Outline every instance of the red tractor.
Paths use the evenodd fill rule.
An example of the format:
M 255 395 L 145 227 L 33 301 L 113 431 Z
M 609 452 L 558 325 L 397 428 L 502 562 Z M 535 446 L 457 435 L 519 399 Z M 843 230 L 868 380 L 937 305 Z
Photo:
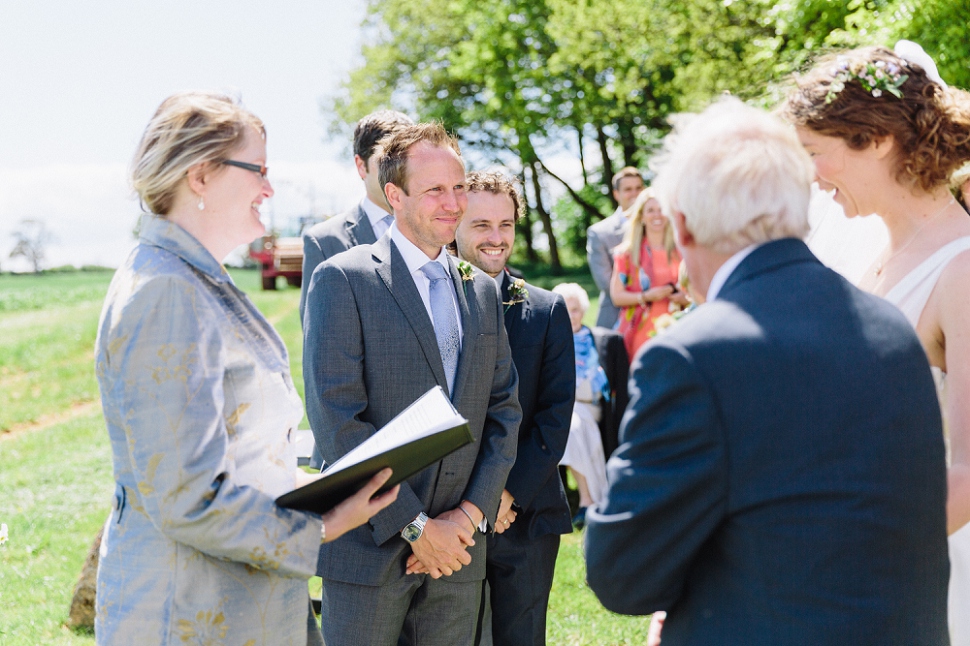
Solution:
M 274 235 L 268 235 L 255 240 L 250 247 L 250 256 L 260 265 L 263 290 L 275 290 L 278 277 L 283 276 L 289 285 L 300 288 L 302 281 L 302 271 L 303 247 L 301 237 L 278 237 Z

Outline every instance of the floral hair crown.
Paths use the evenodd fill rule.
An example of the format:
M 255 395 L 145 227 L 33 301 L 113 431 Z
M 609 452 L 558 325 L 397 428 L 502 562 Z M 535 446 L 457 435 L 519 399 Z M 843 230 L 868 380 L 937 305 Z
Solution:
M 848 82 L 857 81 L 863 88 L 867 92 L 877 99 L 887 92 L 898 98 L 902 98 L 901 86 L 909 78 L 908 74 L 903 74 L 901 68 L 893 62 L 879 61 L 872 63 L 857 62 L 851 65 L 847 57 L 839 56 L 831 72 L 834 77 L 829 86 L 829 90 L 825 98 L 826 105 L 832 103 L 838 96 Z

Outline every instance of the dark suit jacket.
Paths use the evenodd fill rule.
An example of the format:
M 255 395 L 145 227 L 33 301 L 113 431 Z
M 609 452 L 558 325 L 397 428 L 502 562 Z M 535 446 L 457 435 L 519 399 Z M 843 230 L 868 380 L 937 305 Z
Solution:
M 945 519 L 946 479 L 940 411 L 926 357 L 911 327 L 895 307 L 854 287 L 820 264 L 800 240 L 783 239 L 758 247 L 734 271 L 715 301 L 703 305 L 649 345 L 633 365 L 630 408 L 624 418 L 619 448 L 607 466 L 611 486 L 604 506 L 589 513 L 586 545 L 589 583 L 606 607 L 629 615 L 668 610 L 662 637 L 664 646 L 711 644 L 833 645 L 946 644 L 948 566 Z
M 432 323 L 406 264 L 387 235 L 374 244 L 356 247 L 319 265 L 310 281 L 305 322 L 304 371 L 307 412 L 315 440 L 328 464 L 361 443 L 436 384 L 449 392 Z M 472 281 L 461 281 L 454 260 L 449 258 L 460 309 L 463 338 L 452 402 L 468 422 L 475 441 L 405 481 L 396 502 L 344 537 L 322 546 L 318 573 L 326 579 L 376 586 L 403 576 L 410 546 L 397 534 L 423 510 L 433 517 L 467 499 L 481 509 L 490 525 L 494 525 L 501 493 L 516 455 L 516 432 L 522 416 L 517 397 L 517 377 L 513 366 L 497 288 L 491 277 L 477 272 Z M 485 539 L 468 549 L 473 561 L 449 578 L 455 581 L 481 580 L 485 573 Z
M 519 396 L 523 417 L 518 433 L 518 445 L 516 461 L 508 477 L 506 487 L 522 510 L 515 522 L 527 524 L 529 539 L 548 534 L 564 534 L 572 531 L 568 504 L 558 470 L 558 464 L 566 447 L 575 395 L 575 358 L 570 321 L 563 297 L 528 284 L 528 297 L 524 302 L 506 307 L 504 318 L 513 360 L 519 379 Z M 502 283 L 502 302 L 511 302 L 509 277 L 505 274 Z
M 621 421 L 629 400 L 628 393 L 629 361 L 622 334 L 606 328 L 596 327 L 591 329 L 596 347 L 600 365 L 604 369 L 611 391 L 610 401 L 601 401 L 601 418 L 599 424 L 605 456 L 608 458 L 618 446 L 618 435 Z
M 303 236 L 303 245 L 304 249 L 302 271 L 303 280 L 301 289 L 300 310 L 301 322 L 304 316 L 307 292 L 312 274 L 317 266 L 335 255 L 361 244 L 373 244 L 377 240 L 367 215 L 359 203 L 351 209 L 341 214 L 334 216 L 323 222 L 315 225 L 306 231 Z

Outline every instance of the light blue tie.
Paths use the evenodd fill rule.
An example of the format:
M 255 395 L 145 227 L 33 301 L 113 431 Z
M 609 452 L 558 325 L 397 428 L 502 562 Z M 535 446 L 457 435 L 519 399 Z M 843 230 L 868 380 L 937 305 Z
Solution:
M 383 218 L 379 221 L 382 227 L 382 231 L 380 235 L 377 235 L 378 238 L 382 236 L 391 226 L 394 221 L 394 216 L 389 214 Z
M 422 266 L 421 270 L 430 281 L 430 298 L 435 334 L 446 376 L 449 394 L 454 397 L 454 382 L 458 364 L 460 341 L 459 330 L 454 301 L 452 284 L 449 276 L 442 264 L 436 261 L 431 261 Z

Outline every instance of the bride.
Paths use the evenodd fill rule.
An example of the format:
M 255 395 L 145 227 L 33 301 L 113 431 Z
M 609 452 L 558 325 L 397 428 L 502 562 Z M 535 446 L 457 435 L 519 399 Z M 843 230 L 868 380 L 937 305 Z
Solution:
M 902 42 L 902 46 L 922 57 L 901 50 L 902 56 L 882 47 L 864 47 L 825 58 L 797 81 L 783 108 L 783 115 L 796 126 L 800 139 L 814 161 L 821 190 L 834 192 L 834 199 L 849 218 L 876 213 L 885 225 L 889 241 L 858 281 L 859 286 L 896 304 L 915 327 L 937 380 L 948 438 L 949 457 L 947 515 L 950 538 L 951 577 L 949 595 L 949 620 L 952 644 L 970 646 L 970 501 L 970 218 L 947 190 L 951 174 L 970 158 L 970 94 L 947 87 L 937 75 L 935 66 L 916 44 Z

